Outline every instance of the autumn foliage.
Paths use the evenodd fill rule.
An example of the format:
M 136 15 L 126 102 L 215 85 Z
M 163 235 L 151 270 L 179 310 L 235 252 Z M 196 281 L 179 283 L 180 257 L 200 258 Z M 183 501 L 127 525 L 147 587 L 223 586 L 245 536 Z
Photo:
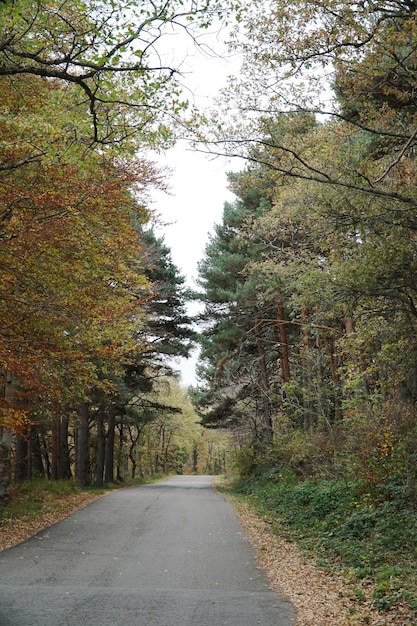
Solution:
M 120 385 L 127 368 L 146 355 L 151 368 L 153 350 L 148 340 L 153 301 L 161 292 L 150 280 L 149 242 L 145 241 L 145 232 L 150 226 L 149 193 L 152 188 L 165 188 L 162 176 L 150 162 L 109 148 L 95 150 L 70 136 L 58 118 L 55 125 L 48 122 L 51 107 L 62 101 L 67 91 L 57 82 L 31 77 L 1 81 L 3 114 L 0 124 L 0 138 L 4 146 L 0 179 L 0 366 L 3 392 L 0 403 L 0 427 L 4 437 L 9 432 L 16 433 L 16 474 L 24 477 L 33 470 L 27 464 L 29 451 L 42 445 L 52 446 L 52 461 L 39 458 L 38 471 L 58 477 L 67 477 L 75 460 L 69 458 L 69 439 L 78 429 L 78 412 L 96 402 L 116 403 Z M 90 425 L 86 424 L 87 436 L 83 450 L 83 467 L 88 465 L 87 439 Z M 33 148 L 40 136 L 38 128 L 42 128 L 42 143 L 48 150 Z M 182 297 L 178 291 L 178 307 L 182 307 Z M 145 365 L 142 365 L 142 380 L 146 379 Z M 176 284 L 182 284 L 172 269 Z M 38 125 L 31 130 L 28 120 Z M 62 414 L 67 416 L 63 431 Z M 68 423 L 70 414 L 72 418 L 70 434 Z
M 246 159 L 245 169 L 228 177 L 237 201 L 225 205 L 222 223 L 217 225 L 200 264 L 201 297 L 205 304 L 200 371 L 202 383 L 196 402 L 204 421 L 210 425 L 227 424 L 233 426 L 247 446 L 238 457 L 242 474 L 247 475 L 264 462 L 293 471 L 301 478 L 347 477 L 363 481 L 376 497 L 388 497 L 393 484 L 414 502 L 417 486 L 415 459 L 417 380 L 416 186 L 417 110 L 415 100 L 417 55 L 416 2 L 293 2 L 248 2 L 242 28 L 232 34 L 232 47 L 243 55 L 242 76 L 231 81 L 218 103 L 218 116 L 206 138 L 213 152 Z

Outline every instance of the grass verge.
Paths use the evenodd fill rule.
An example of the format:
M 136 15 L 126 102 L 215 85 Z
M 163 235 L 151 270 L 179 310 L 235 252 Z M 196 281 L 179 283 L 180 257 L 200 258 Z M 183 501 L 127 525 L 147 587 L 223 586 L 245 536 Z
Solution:
M 370 595 L 376 609 L 381 613 L 403 609 L 405 604 L 417 621 L 417 510 L 413 504 L 404 500 L 397 494 L 391 493 L 387 497 L 375 500 L 367 490 L 365 485 L 341 480 L 333 481 L 314 480 L 300 481 L 291 475 L 284 477 L 267 470 L 231 488 L 233 495 L 253 508 L 256 513 L 267 520 L 273 532 L 295 543 L 322 568 L 345 576 L 353 585 L 357 584 L 357 599 L 365 601 Z

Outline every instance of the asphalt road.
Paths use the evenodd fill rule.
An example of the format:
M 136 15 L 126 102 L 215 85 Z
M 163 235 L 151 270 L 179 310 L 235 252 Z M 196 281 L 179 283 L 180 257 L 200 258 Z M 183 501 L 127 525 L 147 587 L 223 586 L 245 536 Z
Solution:
M 230 505 L 212 490 L 210 477 L 188 476 L 174 478 L 160 483 L 117 491 L 98 500 L 20 545 L 0 553 L 0 626 L 294 626 L 292 606 L 270 589 Z

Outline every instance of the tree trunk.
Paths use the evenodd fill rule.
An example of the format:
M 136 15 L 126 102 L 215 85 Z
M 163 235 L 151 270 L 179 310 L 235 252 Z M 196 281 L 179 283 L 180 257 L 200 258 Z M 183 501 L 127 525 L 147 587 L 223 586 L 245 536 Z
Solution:
M 310 341 L 308 331 L 306 327 L 307 317 L 307 312 L 304 308 L 301 312 L 301 319 L 303 323 L 302 330 L 302 349 L 301 353 L 303 396 L 303 426 L 306 431 L 312 428 L 314 421 L 314 415 L 313 406 L 311 398 L 311 370 L 312 368 L 310 352 Z
M 136 458 L 135 453 L 141 434 L 141 430 L 137 426 L 135 436 L 131 429 L 135 427 L 128 426 L 128 430 L 130 442 L 128 456 L 131 463 L 131 478 L 134 479 L 136 475 L 137 463 L 137 456 Z
M 10 473 L 11 465 L 11 456 L 12 432 L 4 426 L 0 426 L 0 504 L 7 502 L 9 498 Z M 3 396 L 6 406 L 13 407 L 14 403 L 15 387 L 15 380 L 13 374 L 10 372 L 3 372 L 4 387 Z
M 334 406 L 333 415 L 333 422 L 339 422 L 342 417 L 341 399 L 340 394 L 341 385 L 337 362 L 335 354 L 334 339 L 330 338 L 323 334 L 322 338 L 324 343 L 330 371 L 333 387 L 333 402 Z
M 45 468 L 45 474 L 47 479 L 51 479 L 52 473 L 51 461 L 49 455 L 49 448 L 47 440 L 45 433 L 41 433 L 39 437 L 39 441 L 41 453 L 44 462 Z
M 51 472 L 51 478 L 54 480 L 58 480 L 71 478 L 70 456 L 69 455 L 68 440 L 69 418 L 65 415 L 60 415 L 55 420 L 52 430 L 52 449 Z
M 69 423 L 69 419 L 67 415 L 63 415 L 60 417 L 59 428 L 58 451 L 58 479 L 68 479 L 72 477 L 71 468 L 70 454 L 68 441 Z
M 58 441 L 59 439 L 59 417 L 55 417 L 52 427 L 51 432 L 51 480 L 58 480 L 58 469 L 59 447 Z
M 9 498 L 10 472 L 10 458 L 12 438 L 12 433 L 7 429 L 0 426 L 0 504 L 7 502 Z
M 117 453 L 116 472 L 116 477 L 118 481 L 123 482 L 124 480 L 122 473 L 122 461 L 124 442 L 124 427 L 121 422 L 118 427 L 119 427 L 119 444 Z
M 260 332 L 260 322 L 257 312 L 255 318 L 255 334 L 259 360 L 261 389 L 263 410 L 263 428 L 266 441 L 271 441 L 273 437 L 273 431 L 272 412 L 270 399 L 269 380 L 264 345 Z
M 281 371 L 282 381 L 284 384 L 290 382 L 290 373 L 289 350 L 287 333 L 287 329 L 283 304 L 282 299 L 279 299 L 277 305 L 277 319 L 278 325 L 280 346 L 281 362 Z
M 75 473 L 76 481 L 80 487 L 85 487 L 88 483 L 88 439 L 89 429 L 88 425 L 89 415 L 88 407 L 87 403 L 83 403 L 80 408 L 79 413 L 79 422 L 76 429 L 77 431 L 75 457 L 76 458 Z
M 95 486 L 103 486 L 103 480 L 105 464 L 105 446 L 106 442 L 105 437 L 104 412 L 104 408 L 100 407 L 97 413 L 97 454 L 96 469 Z
M 114 455 L 115 433 L 115 407 L 110 405 L 108 416 L 108 424 L 107 435 L 105 443 L 105 468 L 104 479 L 106 484 L 114 483 Z
M 30 431 L 29 440 L 30 459 L 31 467 L 31 476 L 35 475 L 35 476 L 44 478 L 46 474 L 42 456 L 41 442 L 40 441 L 39 433 L 36 427 L 32 427 Z

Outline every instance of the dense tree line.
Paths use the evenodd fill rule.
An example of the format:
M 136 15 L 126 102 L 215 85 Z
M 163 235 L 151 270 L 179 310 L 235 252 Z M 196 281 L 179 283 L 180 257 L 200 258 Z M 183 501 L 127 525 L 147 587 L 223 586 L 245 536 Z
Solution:
M 10 471 L 18 481 L 37 474 L 56 479 L 74 475 L 79 484 L 108 482 L 129 473 L 178 469 L 181 464 L 168 443 L 168 424 L 181 410 L 155 391 L 161 377 L 173 374 L 171 357 L 188 355 L 193 333 L 185 307 L 188 292 L 164 242 L 155 236 L 149 199 L 151 190 L 165 188 L 165 175 L 142 155 L 150 149 L 166 148 L 172 144 L 175 124 L 190 124 L 177 66 L 166 62 L 165 36 L 181 32 L 197 45 L 198 33 L 230 12 L 217 1 L 103 2 L 7 1 L 0 3 L 0 498 L 7 498 Z M 157 421 L 164 441 L 154 442 L 157 458 L 140 461 L 135 450 L 157 436 L 151 433 Z
M 38 473 L 54 478 L 75 475 L 79 483 L 110 481 L 137 472 L 179 467 L 183 446 L 173 439 L 179 408 L 160 388 L 160 377 L 170 375 L 169 357 L 187 355 L 193 335 L 185 307 L 188 293 L 165 244 L 153 234 L 149 192 L 165 185 L 164 175 L 142 156 L 144 149 L 170 146 L 176 123 L 196 134 L 210 151 L 244 158 L 246 167 L 229 178 L 237 201 L 226 206 L 200 264 L 201 297 L 207 306 L 201 317 L 201 385 L 192 395 L 205 424 L 233 427 L 243 448 L 242 463 L 257 462 L 266 455 L 287 462 L 300 473 L 357 474 L 378 485 L 398 482 L 409 490 L 415 485 L 414 450 L 417 388 L 416 311 L 416 193 L 415 189 L 417 10 L 412 1 L 333 2 L 265 1 L 227 3 L 226 10 L 219 1 L 143 3 L 17 2 L 0 3 L 0 351 L 1 393 L 0 412 L 0 497 L 6 496 L 12 449 L 16 480 Z M 243 56 L 242 74 L 227 87 L 205 138 L 201 119 L 187 115 L 177 68 L 165 63 L 161 39 L 179 28 L 197 42 L 199 30 L 234 9 L 239 20 L 230 45 Z M 221 467 L 222 452 L 208 465 Z
M 415 2 L 313 2 L 252 3 L 245 19 L 244 38 L 236 36 L 233 44 L 245 54 L 241 81 L 235 81 L 224 94 L 226 106 L 238 113 L 230 125 L 218 118 L 211 137 L 211 150 L 245 158 L 246 168 L 229 179 L 237 198 L 234 204 L 225 206 L 223 220 L 217 227 L 200 265 L 201 296 L 205 304 L 200 372 L 202 384 L 195 401 L 206 424 L 234 424 L 247 447 L 241 458 L 245 471 L 267 456 L 303 475 L 324 476 L 354 475 L 381 490 L 401 488 L 413 494 L 417 479 L 415 462 L 417 379 L 416 187 L 416 111 L 417 15 Z

